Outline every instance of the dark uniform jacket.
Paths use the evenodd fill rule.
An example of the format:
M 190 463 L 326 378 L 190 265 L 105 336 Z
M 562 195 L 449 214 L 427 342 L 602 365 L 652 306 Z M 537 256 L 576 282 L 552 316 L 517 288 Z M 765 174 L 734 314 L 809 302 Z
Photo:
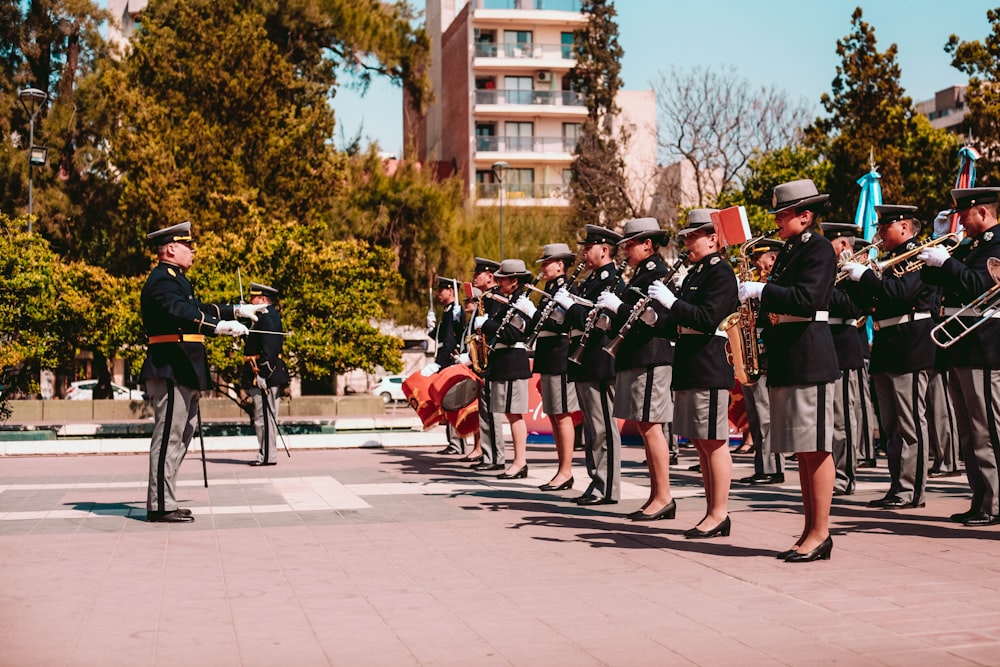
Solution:
M 612 379 L 615 375 L 615 360 L 602 349 L 612 340 L 609 333 L 594 326 L 591 330 L 579 364 L 570 362 L 567 369 L 568 379 L 573 381 L 594 382 Z M 579 295 L 594 303 L 604 291 L 611 291 L 621 295 L 624 289 L 624 283 L 620 277 L 620 272 L 614 263 L 609 263 L 592 271 L 580 286 Z M 574 354 L 581 342 L 591 308 L 580 304 L 574 304 L 566 314 L 566 323 L 570 333 L 570 357 Z
M 833 338 L 838 360 L 839 369 L 855 369 L 863 367 L 868 346 L 866 332 L 864 339 L 864 346 L 858 332 L 857 319 L 863 316 L 863 310 L 851 297 L 847 291 L 839 286 L 835 286 L 829 306 L 830 327 Z M 835 323 L 834 319 L 849 320 L 844 323 Z
M 481 326 L 481 330 L 493 347 L 486 370 L 486 379 L 500 381 L 530 378 L 532 374 L 529 357 L 524 342 L 528 335 L 516 325 L 518 318 L 527 327 L 523 314 L 518 312 L 512 313 L 506 326 L 501 329 L 501 325 L 517 299 L 523 292 L 519 289 L 514 292 L 509 304 L 504 304 L 489 298 L 484 298 L 484 305 L 490 301 L 493 305 L 487 308 L 488 320 Z
M 869 312 L 876 325 L 873 340 L 870 369 L 870 373 L 906 373 L 934 368 L 935 348 L 930 337 L 930 330 L 935 326 L 931 318 L 890 326 L 878 327 L 877 322 L 881 320 L 919 313 L 929 314 L 937 301 L 936 288 L 924 283 L 918 273 L 911 272 L 897 278 L 890 270 L 885 272 L 881 280 L 870 271 L 865 272 L 858 283 L 847 286 L 848 292 L 856 303 Z M 916 247 L 916 242 L 911 239 L 885 254 L 884 260 L 893 257 Z
M 926 283 L 943 287 L 942 304 L 945 309 L 959 308 L 975 299 L 995 284 L 987 270 L 987 258 L 1000 256 L 1000 225 L 996 225 L 974 237 L 965 239 L 941 267 L 925 267 L 921 272 L 921 277 Z M 947 353 L 948 367 L 991 368 L 1000 368 L 1000 319 L 990 319 L 949 348 Z M 965 324 L 971 324 L 975 318 L 971 317 Z
M 761 319 L 778 314 L 815 318 L 817 311 L 828 311 L 837 269 L 837 259 L 830 242 L 821 235 L 808 231 L 787 240 L 779 253 L 761 297 Z M 770 323 L 763 331 L 764 343 L 768 351 L 768 386 L 784 386 L 827 383 L 841 377 L 829 324 L 824 321 Z
M 465 314 L 460 308 L 455 312 L 455 301 L 444 306 L 440 322 L 429 331 L 429 336 L 436 341 L 437 347 L 434 360 L 442 369 L 455 364 L 454 353 L 459 349 L 465 327 Z
M 655 330 L 640 320 L 636 320 L 619 346 L 615 360 L 615 370 L 620 371 L 640 367 L 650 367 L 668 365 L 673 362 L 673 349 L 669 341 L 656 334 Z M 661 256 L 655 253 L 638 265 L 632 278 L 624 292 L 619 294 L 623 302 L 617 313 L 613 313 L 610 331 L 613 339 L 621 330 L 636 303 L 644 297 L 633 290 L 637 289 L 644 295 L 651 283 L 666 276 L 669 270 Z M 666 315 L 666 309 L 656 301 L 650 300 L 648 307 L 653 309 L 658 320 Z
M 540 374 L 551 375 L 560 375 L 567 372 L 567 364 L 569 341 L 566 331 L 566 321 L 556 322 L 551 313 L 544 323 L 538 324 L 548 301 L 544 299 L 528 326 L 527 331 L 531 332 L 540 326 L 540 332 L 535 342 L 533 371 Z M 560 276 L 553 280 L 546 283 L 545 292 L 551 296 L 560 288 L 568 285 L 567 276 Z
M 266 312 L 258 312 L 258 320 L 251 328 L 244 349 L 246 360 L 241 371 L 241 385 L 245 390 L 256 387 L 256 375 L 260 375 L 265 380 L 268 387 L 281 387 L 288 384 L 291 379 L 282 356 L 284 336 L 255 333 L 255 331 L 264 331 L 283 332 L 280 313 L 275 305 L 271 305 Z
M 660 334 L 677 340 L 673 364 L 672 386 L 673 390 L 700 389 L 731 389 L 734 384 L 734 370 L 727 358 L 726 349 L 727 338 L 715 335 L 721 321 L 737 310 L 739 305 L 737 281 L 732 267 L 717 252 L 703 258 L 691 267 L 678 293 L 678 298 L 665 318 L 656 324 Z M 694 330 L 699 333 L 684 332 L 680 329 Z

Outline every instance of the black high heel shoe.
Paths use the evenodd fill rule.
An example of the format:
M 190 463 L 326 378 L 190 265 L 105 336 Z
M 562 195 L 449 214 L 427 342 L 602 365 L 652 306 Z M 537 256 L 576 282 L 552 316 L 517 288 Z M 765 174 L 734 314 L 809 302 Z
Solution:
M 829 536 L 815 548 L 808 552 L 804 553 L 795 551 L 784 559 L 785 562 L 811 562 L 817 560 L 830 560 L 833 545 L 831 536 Z
M 572 477 L 566 481 L 558 485 L 554 485 L 549 482 L 544 484 L 539 487 L 540 490 L 547 491 L 559 491 L 572 489 L 574 482 L 574 478 Z
M 497 474 L 497 478 L 502 480 L 515 479 L 522 479 L 527 477 L 528 470 L 528 466 L 524 465 L 521 469 L 513 473 L 509 474 L 505 472 L 498 475 Z
M 653 521 L 661 519 L 674 519 L 676 514 L 676 501 L 672 499 L 671 502 L 666 505 L 660 510 L 652 514 L 647 514 L 641 511 L 632 515 L 629 515 L 632 521 Z
M 684 532 L 685 539 L 704 539 L 713 538 L 718 536 L 729 537 L 731 530 L 731 519 L 727 514 L 727 517 L 713 528 L 709 530 L 702 530 L 696 527 Z

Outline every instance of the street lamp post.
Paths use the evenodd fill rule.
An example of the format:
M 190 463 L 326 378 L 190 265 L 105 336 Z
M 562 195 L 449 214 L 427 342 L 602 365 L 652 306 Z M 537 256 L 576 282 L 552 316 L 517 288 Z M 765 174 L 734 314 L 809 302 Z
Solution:
M 500 217 L 499 230 L 500 258 L 502 261 L 505 257 L 504 252 L 504 233 L 503 229 L 504 213 L 504 192 L 505 188 L 504 179 L 505 172 L 509 169 L 509 164 L 504 161 L 499 161 L 492 164 L 492 172 L 500 185 L 499 192 L 499 219 Z
M 47 156 L 47 148 L 43 146 L 36 147 L 33 142 L 34 125 L 37 117 L 48 98 L 48 93 L 36 88 L 28 88 L 18 92 L 18 96 L 26 112 L 29 116 L 29 211 L 28 232 L 32 232 L 33 198 L 33 166 L 41 166 L 45 164 Z

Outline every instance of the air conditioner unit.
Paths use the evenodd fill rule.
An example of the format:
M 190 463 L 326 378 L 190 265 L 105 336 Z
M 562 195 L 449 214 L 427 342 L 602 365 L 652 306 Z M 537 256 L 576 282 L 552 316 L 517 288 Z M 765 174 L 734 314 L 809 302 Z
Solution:
M 539 82 L 547 83 L 552 81 L 553 77 L 552 72 L 545 70 L 541 70 L 536 72 L 536 80 Z

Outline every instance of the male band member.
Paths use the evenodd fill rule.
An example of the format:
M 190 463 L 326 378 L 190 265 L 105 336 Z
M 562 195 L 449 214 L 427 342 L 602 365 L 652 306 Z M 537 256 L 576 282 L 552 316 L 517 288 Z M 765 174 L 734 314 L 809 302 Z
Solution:
M 242 369 L 241 385 L 251 398 L 253 405 L 253 421 L 259 444 L 259 451 L 255 461 L 250 462 L 250 466 L 275 465 L 277 460 L 277 419 L 280 393 L 290 380 L 286 365 L 282 358 L 284 336 L 261 332 L 283 332 L 278 303 L 278 290 L 269 286 L 257 283 L 250 283 L 250 305 L 264 305 L 267 309 L 258 313 L 258 320 L 251 328 L 245 346 L 245 362 Z
M 882 437 L 885 441 L 890 474 L 890 488 L 884 497 L 869 502 L 870 507 L 897 509 L 924 506 L 928 463 L 928 432 L 926 418 L 927 383 L 934 366 L 935 348 L 929 334 L 934 325 L 930 312 L 937 299 L 936 288 L 924 283 L 917 272 L 908 272 L 898 275 L 892 270 L 882 271 L 881 279 L 866 265 L 849 261 L 841 268 L 857 286 L 848 285 L 849 292 L 854 301 L 871 312 L 875 326 L 870 369 L 878 402 Z M 878 236 L 883 242 L 883 262 L 915 248 L 919 222 L 913 217 L 917 207 L 898 205 L 876 206 L 878 217 Z
M 193 264 L 194 252 L 190 221 L 148 233 L 147 239 L 156 249 L 158 264 L 151 272 L 141 292 L 140 305 L 144 328 L 148 336 L 147 355 L 140 374 L 154 411 L 154 426 L 150 450 L 149 482 L 147 500 L 147 521 L 177 523 L 195 520 L 189 510 L 176 508 L 175 479 L 198 421 L 199 391 L 211 389 L 204 340 L 205 335 L 243 336 L 248 333 L 247 327 L 233 318 L 242 317 L 257 321 L 257 315 L 266 305 L 222 305 L 200 304 L 185 273 Z
M 570 332 L 570 362 L 567 369 L 568 378 L 573 381 L 584 417 L 584 428 L 588 431 L 586 459 L 591 482 L 582 495 L 574 500 L 580 505 L 611 504 L 620 501 L 621 483 L 621 438 L 613 411 L 615 396 L 615 378 L 614 359 L 602 349 L 610 342 L 607 330 L 598 326 L 597 319 L 601 312 L 599 308 L 590 308 L 573 301 L 567 290 L 559 290 L 554 297 L 566 311 Z M 621 284 L 618 270 L 613 261 L 621 235 L 611 229 L 589 224 L 585 227 L 586 235 L 581 243 L 590 273 L 580 286 L 579 294 L 583 298 L 595 303 L 605 291 L 615 291 Z
M 455 280 L 438 276 L 437 283 L 436 300 L 443 308 L 442 321 L 439 326 L 433 307 L 428 310 L 427 319 L 428 335 L 436 341 L 436 349 L 434 361 L 426 366 L 420 371 L 423 376 L 428 377 L 455 363 L 455 357 L 465 325 L 464 314 L 455 294 Z M 465 454 L 465 440 L 457 434 L 451 424 L 446 423 L 446 435 L 449 445 L 445 448 L 437 454 Z
M 473 464 L 473 469 L 481 471 L 490 471 L 503 470 L 505 466 L 505 457 L 502 428 L 498 416 L 491 411 L 491 391 L 489 382 L 485 381 L 481 384 L 478 406 L 480 422 L 480 438 L 482 454 L 482 461 Z M 501 303 L 490 298 L 489 295 L 499 292 L 494 273 L 501 265 L 490 259 L 476 257 L 472 281 L 473 287 L 482 291 L 482 297 L 478 300 L 483 312 L 477 312 L 473 319 L 473 334 L 478 333 L 482 324 L 490 316 L 500 311 L 503 307 Z M 469 361 L 468 357 L 463 357 L 462 362 L 468 365 Z
M 825 208 L 828 195 L 819 193 L 811 180 L 803 179 L 775 186 L 770 214 L 775 216 L 779 237 L 785 241 L 768 282 L 742 282 L 739 289 L 740 300 L 761 298 L 761 312 L 768 320 L 764 340 L 768 353 L 768 376 L 772 446 L 776 453 L 796 453 L 804 506 L 804 530 L 794 547 L 777 555 L 786 562 L 807 562 L 831 557 L 832 545 L 828 524 L 836 470 L 832 459 L 834 381 L 840 376 L 832 336 L 827 319 L 838 261 L 829 241 L 811 230 L 819 211 Z
M 859 327 L 857 331 L 864 356 L 864 363 L 861 368 L 854 371 L 858 378 L 860 400 L 859 404 L 860 412 L 860 439 L 858 445 L 858 454 L 856 468 L 877 468 L 877 456 L 875 436 L 875 429 L 877 422 L 877 417 L 872 396 L 870 373 L 871 346 L 869 340 L 868 329 L 867 325 Z M 870 243 L 862 237 L 856 237 L 854 251 L 858 252 Z
M 969 511 L 953 515 L 951 519 L 972 527 L 1000 523 L 1000 480 L 997 475 L 1000 462 L 1000 362 L 1000 320 L 991 318 L 948 348 L 949 388 L 957 418 L 960 444 L 972 493 L 972 502 Z M 997 219 L 997 204 L 1000 188 L 952 189 L 952 195 L 966 238 L 950 258 L 944 247 L 927 248 L 917 256 L 927 264 L 920 276 L 929 284 L 942 286 L 943 316 L 949 317 L 995 285 L 987 269 L 987 260 L 992 257 L 1000 258 L 1000 230 Z M 964 324 L 970 324 L 979 318 L 973 315 Z
M 948 372 L 948 354 L 946 349 L 937 347 L 935 358 L 935 365 L 928 382 L 928 389 L 926 401 L 929 442 L 929 453 L 931 465 L 928 471 L 928 478 L 949 477 L 961 475 L 959 458 L 959 440 L 955 413 L 952 407 L 948 389 L 950 382 Z M 941 315 L 940 290 L 937 302 L 932 310 L 932 315 L 936 325 L 943 319 Z
M 863 315 L 863 311 L 851 298 L 840 280 L 841 284 L 836 284 L 831 298 L 829 323 L 842 375 L 835 383 L 833 456 L 836 468 L 835 496 L 852 495 L 856 487 L 856 464 L 857 450 L 861 435 L 861 400 L 858 370 L 865 366 L 864 351 L 858 332 L 858 321 Z M 825 236 L 831 243 L 838 258 L 851 258 L 854 254 L 854 239 L 861 235 L 861 229 L 850 223 L 825 222 L 820 225 Z
M 467 286 L 467 296 L 463 302 L 464 317 L 467 322 L 462 335 L 459 339 L 459 347 L 456 362 L 469 366 L 470 362 L 468 351 L 468 341 L 474 332 L 473 327 L 479 305 L 479 301 L 483 293 L 479 288 L 472 287 L 470 282 Z M 463 462 L 470 462 L 474 464 L 483 463 L 483 452 L 481 444 L 481 433 L 478 428 L 473 434 L 473 450 L 458 461 Z
M 677 338 L 672 381 L 674 393 L 674 428 L 678 434 L 688 437 L 697 449 L 707 504 L 706 513 L 700 522 L 683 534 L 687 539 L 702 539 L 730 535 L 731 523 L 727 508 L 732 472 L 732 460 L 728 444 L 729 429 L 728 410 L 730 390 L 734 383 L 734 368 L 727 358 L 727 337 L 717 329 L 722 321 L 738 309 L 737 283 L 732 267 L 720 255 L 720 241 L 711 220 L 712 209 L 693 209 L 688 214 L 687 225 L 677 233 L 682 237 L 692 265 L 678 294 L 658 280 L 649 286 L 649 295 L 670 312 L 656 328 L 666 335 Z
M 647 289 L 652 282 L 668 275 L 669 270 L 657 251 L 668 239 L 655 218 L 638 218 L 625 222 L 623 238 L 618 245 L 624 250 L 628 262 L 635 270 L 627 289 L 622 296 L 610 291 L 603 292 L 596 305 L 612 314 L 611 330 L 619 344 L 615 359 L 616 379 L 614 416 L 634 423 L 643 440 L 650 477 L 650 492 L 646 504 L 628 516 L 635 521 L 673 519 L 676 513 L 676 504 L 670 491 L 669 468 L 669 450 L 662 424 L 672 421 L 673 405 L 670 391 L 672 350 L 667 340 L 657 335 L 650 325 L 667 313 L 662 305 L 647 297 Z
M 739 479 L 738 482 L 756 485 L 782 484 L 785 480 L 785 460 L 783 456 L 772 451 L 770 432 L 770 410 L 766 372 L 767 358 L 767 349 L 761 346 L 760 366 L 764 373 L 756 382 L 750 385 L 741 385 L 749 428 L 756 446 L 754 450 L 754 475 Z M 778 239 L 760 238 L 746 247 L 746 251 L 751 263 L 758 272 L 761 281 L 766 282 L 784 242 Z M 758 337 L 763 334 L 763 322 L 758 318 L 757 325 Z
M 540 389 L 543 410 L 547 413 L 552 427 L 558 462 L 558 468 L 554 477 L 548 482 L 540 486 L 540 490 L 549 491 L 572 489 L 573 484 L 572 463 L 575 434 L 572 413 L 579 411 L 576 388 L 568 378 L 567 373 L 569 340 L 565 330 L 565 312 L 554 307 L 544 323 L 540 319 L 546 309 L 540 307 L 528 327 L 529 331 L 538 331 L 534 352 L 533 372 L 540 374 Z M 542 257 L 536 261 L 540 266 L 540 277 L 546 280 L 545 291 L 552 297 L 558 290 L 572 287 L 567 283 L 566 272 L 567 264 L 576 258 L 566 243 L 554 243 L 543 246 Z

